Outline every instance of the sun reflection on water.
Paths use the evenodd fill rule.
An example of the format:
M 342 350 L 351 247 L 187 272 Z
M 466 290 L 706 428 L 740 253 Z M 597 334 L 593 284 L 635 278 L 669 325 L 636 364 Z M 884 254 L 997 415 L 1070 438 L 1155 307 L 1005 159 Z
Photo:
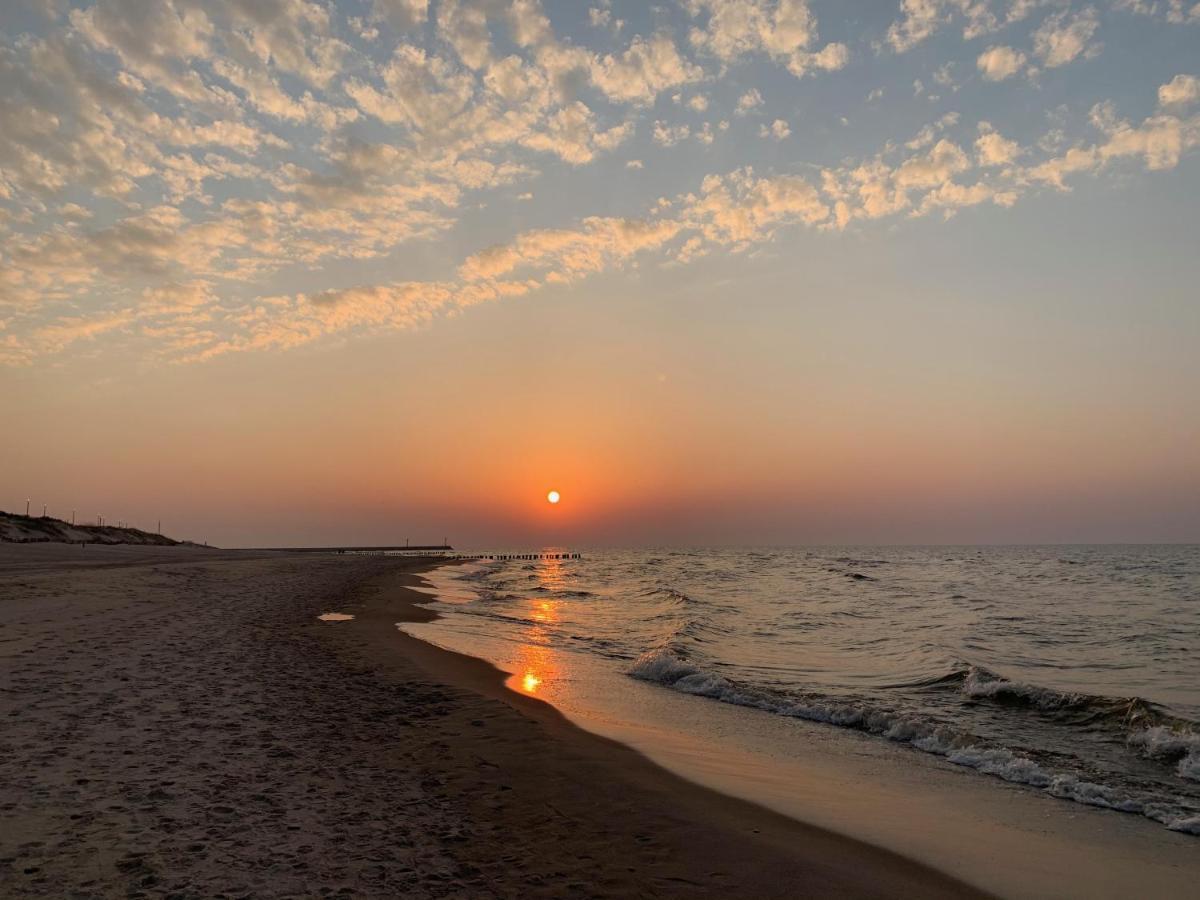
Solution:
M 549 646 L 553 627 L 560 621 L 560 600 L 552 598 L 532 597 L 528 599 L 530 624 L 522 632 L 514 670 L 519 673 L 509 683 L 530 695 L 536 694 L 540 688 L 551 686 L 562 679 L 560 656 Z M 562 560 L 542 559 L 534 571 L 537 586 L 552 591 L 562 588 L 566 582 Z

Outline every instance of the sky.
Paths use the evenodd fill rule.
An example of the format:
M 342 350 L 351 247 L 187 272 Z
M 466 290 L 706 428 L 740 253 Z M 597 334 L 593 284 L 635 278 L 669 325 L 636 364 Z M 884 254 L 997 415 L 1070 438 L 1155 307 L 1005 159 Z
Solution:
M 0 8 L 0 509 L 124 520 L 224 546 L 429 542 L 446 538 L 459 547 L 1200 541 L 1200 3 L 1193 0 L 665 0 L 661 2 L 498 0 L 11 0 Z

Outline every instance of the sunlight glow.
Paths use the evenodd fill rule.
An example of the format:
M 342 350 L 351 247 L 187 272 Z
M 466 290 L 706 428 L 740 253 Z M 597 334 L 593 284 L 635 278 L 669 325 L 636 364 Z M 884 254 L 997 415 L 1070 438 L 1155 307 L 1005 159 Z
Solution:
M 547 498 L 548 502 L 552 504 L 557 504 L 560 500 L 560 496 L 559 492 L 555 490 L 548 491 Z

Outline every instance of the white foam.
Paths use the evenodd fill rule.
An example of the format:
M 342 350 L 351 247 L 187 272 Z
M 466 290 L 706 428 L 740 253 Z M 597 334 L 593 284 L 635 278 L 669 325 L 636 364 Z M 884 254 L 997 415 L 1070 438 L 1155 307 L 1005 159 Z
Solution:
M 1131 735 L 1128 740 L 1130 744 L 1139 748 L 1147 756 L 1159 758 L 1200 751 L 1200 735 L 1190 731 L 1175 729 L 1161 725 L 1148 728 Z
M 1181 759 L 1177 767 L 1177 774 L 1181 777 L 1195 781 L 1200 781 L 1200 753 L 1192 752 Z
M 961 692 L 968 697 L 977 698 L 1012 697 L 1021 699 L 1040 709 L 1049 710 L 1077 704 L 1084 699 L 1081 695 L 1061 692 L 1022 682 L 1011 681 L 996 677 L 973 666 L 961 686 Z
M 688 675 L 695 674 L 698 670 L 684 662 L 667 649 L 661 648 L 642 654 L 635 662 L 629 671 L 629 674 L 642 680 L 669 685 Z
M 1035 761 L 1003 747 L 983 747 L 967 742 L 965 736 L 910 716 L 898 715 L 848 702 L 807 702 L 741 687 L 721 676 L 703 671 L 663 646 L 640 656 L 628 671 L 631 676 L 663 685 L 679 691 L 778 714 L 862 730 L 940 756 L 953 763 L 1011 782 L 1042 789 L 1054 796 L 1092 806 L 1145 815 L 1177 831 L 1200 835 L 1200 817 L 1185 817 L 1123 795 L 1104 785 L 1085 781 L 1072 774 L 1049 772 Z M 1179 764 L 1179 775 L 1200 780 L 1200 738 L 1188 732 L 1176 732 L 1160 727 L 1147 730 L 1129 741 L 1150 748 L 1148 755 L 1169 755 L 1193 749 Z M 988 680 L 981 676 L 974 688 L 989 696 L 997 692 L 1024 689 L 1057 706 L 1070 701 L 1071 696 L 1004 681 Z
M 1176 770 L 1179 777 L 1194 781 L 1200 781 L 1200 735 L 1189 730 L 1177 729 L 1159 725 L 1129 735 L 1128 743 L 1137 748 L 1146 756 L 1158 759 L 1180 757 Z

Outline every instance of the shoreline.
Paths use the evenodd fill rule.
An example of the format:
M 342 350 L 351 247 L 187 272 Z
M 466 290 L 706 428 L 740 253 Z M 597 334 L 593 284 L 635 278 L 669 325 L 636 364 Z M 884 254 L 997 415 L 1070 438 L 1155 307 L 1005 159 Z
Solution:
M 487 643 L 428 626 L 437 612 L 421 607 L 407 636 L 442 652 L 484 662 L 491 680 L 479 676 L 472 687 L 535 715 L 547 706 L 578 728 L 629 749 L 686 783 L 738 798 L 791 819 L 890 852 L 999 895 L 1027 897 L 1118 897 L 1146 893 L 1162 896 L 1187 896 L 1200 872 L 1194 837 L 1166 830 L 1148 819 L 1058 799 L 1026 786 L 988 777 L 927 754 L 848 729 L 772 715 L 692 696 L 584 667 L 564 692 L 531 697 L 517 675 L 531 659 L 521 644 Z M 569 651 L 536 662 L 537 666 L 571 674 L 584 660 Z M 456 589 L 438 577 L 432 589 Z M 434 603 L 438 598 L 424 593 L 416 603 Z
M 1193 846 L 1150 839 L 1146 830 L 1112 824 L 1126 817 L 1035 796 L 924 762 L 920 777 L 836 729 L 796 722 L 801 741 L 787 776 L 803 803 L 777 803 L 778 780 L 747 793 L 712 771 L 687 769 L 688 761 L 718 759 L 728 772 L 753 759 L 706 746 L 694 758 L 663 755 L 643 734 L 589 730 L 551 703 L 511 690 L 502 668 L 401 632 L 396 623 L 434 622 L 424 574 L 447 562 L 389 557 L 305 556 L 188 549 L 46 549 L 0 550 L 0 704 L 0 894 L 7 896 L 284 896 L 351 893 L 367 896 L 732 896 L 765 897 L 1186 896 L 1200 868 Z M 731 728 L 776 719 L 698 698 L 682 697 Z M 644 683 L 622 686 L 673 704 L 683 696 Z M 319 621 L 324 613 L 351 613 L 352 620 Z
M 402 635 L 394 624 L 405 609 L 426 618 L 414 573 L 440 562 L 370 557 L 304 557 L 177 550 L 136 557 L 125 551 L 63 549 L 0 553 L 0 683 L 0 718 L 0 893 L 7 897 L 112 896 L 159 897 L 356 895 L 382 897 L 739 896 L 972 897 L 985 895 L 926 866 L 686 782 L 624 746 L 577 729 L 545 703 L 507 703 L 499 670 Z M 352 612 L 352 621 L 318 621 L 327 612 Z
M 394 579 L 358 605 L 344 608 L 356 617 L 337 626 L 346 636 L 353 635 L 360 654 L 378 666 L 388 667 L 388 657 L 399 656 L 418 665 L 429 676 L 504 706 L 538 730 L 534 752 L 541 751 L 533 777 L 542 782 L 553 777 L 566 792 L 568 802 L 590 805 L 586 820 L 596 826 L 596 801 L 616 788 L 637 794 L 622 805 L 622 814 L 633 804 L 644 829 L 657 818 L 680 836 L 675 853 L 661 864 L 686 874 L 666 877 L 694 889 L 703 888 L 733 896 L 774 897 L 796 896 L 985 897 L 990 895 L 951 876 L 902 855 L 833 832 L 689 781 L 663 768 L 629 746 L 580 728 L 548 702 L 512 691 L 506 685 L 509 674 L 479 658 L 445 649 L 397 629 L 399 623 L 430 623 L 441 617 L 423 605 L 434 598 L 412 589 L 415 572 Z M 587 767 L 589 779 L 585 786 L 571 767 Z M 706 884 L 695 879 L 719 874 L 723 876 Z M 619 823 L 610 820 L 601 824 L 606 832 Z M 532 763 L 526 758 L 519 763 L 527 773 Z M 525 732 L 528 727 L 510 721 L 509 725 Z M 428 568 L 453 564 L 433 562 Z M 501 767 L 516 762 L 510 756 Z

